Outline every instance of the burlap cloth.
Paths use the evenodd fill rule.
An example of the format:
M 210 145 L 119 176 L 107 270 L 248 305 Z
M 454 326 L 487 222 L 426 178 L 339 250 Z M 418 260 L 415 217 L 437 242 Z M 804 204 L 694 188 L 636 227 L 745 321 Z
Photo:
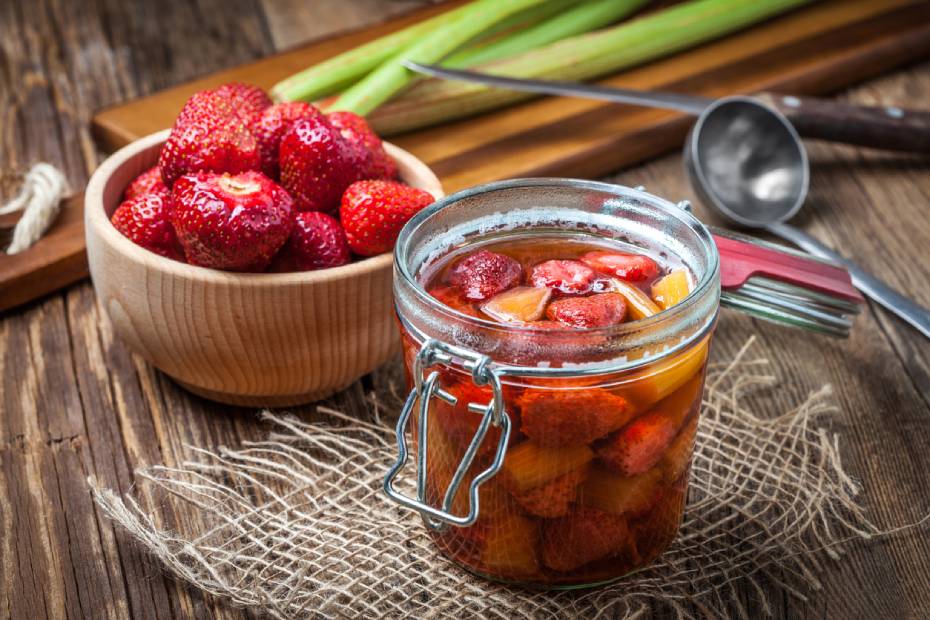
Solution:
M 265 441 L 244 443 L 240 448 L 197 449 L 198 459 L 179 468 L 155 466 L 137 471 L 138 489 L 123 498 L 89 481 L 101 509 L 176 576 L 203 591 L 281 618 L 314 617 L 634 617 L 650 607 L 682 613 L 695 608 L 708 615 L 745 615 L 735 589 L 749 589 L 767 611 L 772 584 L 803 600 L 819 587 L 816 575 L 824 557 L 838 557 L 846 540 L 870 538 L 881 531 L 867 520 L 857 499 L 861 488 L 842 468 L 837 438 L 822 427 L 836 411 L 829 386 L 816 391 L 792 410 L 764 416 L 764 389 L 775 385 L 763 359 L 751 359 L 751 341 L 728 363 L 710 365 L 684 524 L 676 542 L 654 565 L 609 587 L 581 592 L 541 592 L 497 585 L 472 576 L 438 555 L 417 516 L 390 503 L 381 492 L 382 477 L 396 457 L 392 426 L 399 405 L 373 402 L 369 421 L 321 408 L 323 421 L 304 421 L 288 414 L 261 414 L 273 429 Z M 162 515 L 189 515 L 177 532 L 163 527 Z

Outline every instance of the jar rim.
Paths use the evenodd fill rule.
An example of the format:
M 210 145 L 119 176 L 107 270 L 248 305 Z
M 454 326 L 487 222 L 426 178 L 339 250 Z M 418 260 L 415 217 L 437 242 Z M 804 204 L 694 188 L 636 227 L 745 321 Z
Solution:
M 654 329 L 658 325 L 673 322 L 684 313 L 714 285 L 719 268 L 719 254 L 710 232 L 704 224 L 689 212 L 672 202 L 641 189 L 602 182 L 567 178 L 542 177 L 538 178 L 519 178 L 479 185 L 445 196 L 415 214 L 401 230 L 394 251 L 395 268 L 420 301 L 428 307 L 466 323 L 489 329 L 530 334 L 543 333 L 553 334 L 553 330 L 524 325 L 502 325 L 492 320 L 471 316 L 451 308 L 428 293 L 409 268 L 406 257 L 409 253 L 409 243 L 415 231 L 439 211 L 465 199 L 502 190 L 553 187 L 598 191 L 629 199 L 637 199 L 659 208 L 687 225 L 695 233 L 703 248 L 707 266 L 694 288 L 683 301 L 652 316 L 611 326 L 576 329 L 566 329 L 564 333 L 583 334 L 600 334 L 613 337 L 642 330 Z

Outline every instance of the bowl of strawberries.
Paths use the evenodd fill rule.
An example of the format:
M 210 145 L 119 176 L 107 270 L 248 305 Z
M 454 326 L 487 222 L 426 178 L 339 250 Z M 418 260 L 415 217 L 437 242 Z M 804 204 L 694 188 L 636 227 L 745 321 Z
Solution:
M 95 290 L 116 331 L 134 351 L 194 393 L 220 402 L 250 406 L 284 406 L 318 400 L 344 388 L 388 359 L 398 348 L 391 289 L 393 245 L 404 222 L 444 193 L 437 178 L 425 164 L 406 151 L 381 141 L 362 118 L 346 111 L 326 114 L 304 102 L 273 103 L 261 89 L 243 84 L 228 84 L 194 94 L 181 109 L 173 128 L 139 139 L 113 154 L 93 174 L 85 195 L 85 219 L 89 267 Z

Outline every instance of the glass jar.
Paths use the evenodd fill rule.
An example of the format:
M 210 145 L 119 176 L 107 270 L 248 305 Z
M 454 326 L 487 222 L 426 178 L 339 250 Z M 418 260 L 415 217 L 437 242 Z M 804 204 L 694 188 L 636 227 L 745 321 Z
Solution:
M 396 428 L 400 454 L 384 483 L 390 498 L 420 513 L 442 553 L 469 570 L 490 579 L 547 588 L 585 587 L 610 582 L 653 561 L 672 542 L 681 523 L 709 344 L 720 304 L 719 256 L 709 231 L 684 208 L 640 190 L 595 182 L 561 179 L 525 179 L 483 185 L 446 197 L 415 216 L 402 231 L 395 250 L 394 291 L 410 393 Z M 663 261 L 687 267 L 696 282 L 686 300 L 651 317 L 604 328 L 552 330 L 505 325 L 455 311 L 427 293 L 422 282 L 431 267 L 452 251 L 509 238 L 524 239 L 534 236 L 566 235 L 634 245 Z M 412 452 L 416 459 L 416 493 L 404 494 L 394 482 Z

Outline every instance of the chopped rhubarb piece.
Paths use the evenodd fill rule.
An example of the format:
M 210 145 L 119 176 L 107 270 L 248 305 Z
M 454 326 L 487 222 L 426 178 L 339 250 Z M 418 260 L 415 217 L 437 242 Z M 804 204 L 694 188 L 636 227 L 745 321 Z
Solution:
M 533 488 L 538 487 L 583 466 L 593 458 L 593 452 L 587 445 L 558 448 L 544 448 L 531 441 L 527 441 L 508 449 L 501 474 L 506 485 L 513 493 L 522 494 Z
M 639 282 L 651 280 L 659 274 L 659 266 L 654 260 L 645 255 L 620 253 L 603 251 L 593 251 L 582 256 L 581 261 L 597 271 L 617 277 L 632 282 Z
M 598 283 L 597 273 L 588 266 L 578 260 L 549 260 L 535 266 L 532 271 L 530 279 L 533 286 L 553 289 L 565 295 L 581 295 L 591 292 Z M 600 282 L 601 286 L 606 286 L 606 281 L 602 278 Z
M 667 309 L 678 304 L 686 298 L 690 292 L 690 279 L 686 270 L 679 269 L 670 272 L 652 285 L 652 298 L 658 306 L 663 309 Z
M 557 321 L 567 326 L 575 328 L 589 328 L 610 326 L 622 322 L 626 311 L 626 304 L 623 297 L 617 293 L 603 293 L 585 297 L 572 297 L 560 299 L 551 303 L 546 310 L 547 318 Z
M 531 287 L 517 287 L 505 291 L 496 295 L 483 305 L 481 309 L 486 314 L 499 321 L 507 323 L 522 323 L 536 321 L 542 317 L 551 294 L 551 290 L 547 288 Z
M 542 557 L 544 565 L 559 572 L 571 571 L 591 562 L 614 555 L 635 553 L 626 518 L 608 513 L 592 508 L 580 508 L 563 518 L 546 521 L 543 527 Z
M 451 283 L 458 288 L 467 299 L 474 301 L 483 301 L 501 292 L 518 284 L 522 274 L 522 269 L 519 263 L 510 257 L 485 250 L 481 250 L 462 259 L 452 270 L 450 278 Z
M 626 399 L 605 390 L 591 388 L 582 390 L 529 390 L 525 392 L 519 404 L 521 412 L 522 432 L 541 446 L 566 446 L 587 444 L 622 427 L 631 419 L 633 410 Z
M 489 529 L 486 542 L 481 555 L 481 564 L 491 573 L 511 578 L 519 576 L 527 577 L 538 572 L 539 564 L 536 551 L 539 537 L 538 527 L 535 521 L 516 514 L 512 514 L 496 520 Z
M 579 486 L 585 478 L 587 473 L 587 465 L 558 477 L 542 486 L 537 487 L 523 493 L 512 495 L 516 501 L 527 513 L 544 518 L 552 518 L 564 516 L 568 513 L 576 498 Z
M 492 398 L 491 387 L 476 385 L 469 376 L 458 376 L 452 372 L 445 372 L 440 382 L 445 390 L 457 398 L 456 405 L 451 405 L 439 399 L 433 399 L 431 423 L 439 425 L 462 455 L 474 436 L 482 420 L 482 414 L 468 410 L 468 404 L 488 405 Z M 479 447 L 478 455 L 491 455 L 496 451 L 500 438 L 501 428 L 491 425 Z
M 644 514 L 656 503 L 662 491 L 660 484 L 663 478 L 663 471 L 657 467 L 636 476 L 625 477 L 595 466 L 582 486 L 579 496 L 580 503 L 614 514 L 624 514 L 635 516 Z
M 615 278 L 611 280 L 611 290 L 622 295 L 626 302 L 627 312 L 632 319 L 636 320 L 648 317 L 658 313 L 660 309 L 647 294 L 635 286 L 627 282 Z
M 638 410 L 643 411 L 673 393 L 698 374 L 705 363 L 708 351 L 708 340 L 706 339 L 692 347 L 665 360 L 658 362 L 631 376 L 621 390 L 622 394 L 635 404 Z

